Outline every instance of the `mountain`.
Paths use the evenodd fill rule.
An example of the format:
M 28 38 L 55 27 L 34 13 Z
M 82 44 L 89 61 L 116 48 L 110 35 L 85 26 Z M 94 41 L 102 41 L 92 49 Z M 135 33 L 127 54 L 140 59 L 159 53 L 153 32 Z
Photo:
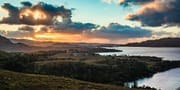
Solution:
M 46 47 L 50 46 L 54 44 L 54 42 L 42 42 L 30 40 L 24 39 L 20 39 L 10 38 L 11 42 L 16 43 L 23 43 L 27 45 L 41 47 Z
M 30 52 L 36 50 L 37 50 L 38 47 L 31 46 L 21 43 L 14 43 L 12 42 L 8 39 L 6 37 L 0 36 L 0 50 L 10 52 Z
M 152 40 L 148 40 L 143 42 L 137 43 L 130 43 L 122 46 L 136 46 L 151 47 L 180 47 L 180 38 L 160 38 L 162 39 Z
M 1 47 L 4 46 L 8 45 L 12 45 L 13 43 L 8 39 L 2 36 L 0 36 L 0 43 Z
M 117 44 L 112 44 L 98 43 L 90 43 L 76 42 L 77 43 L 69 42 L 53 42 L 47 41 L 49 42 L 45 41 L 47 42 L 40 41 L 42 42 L 30 40 L 24 39 L 18 39 L 10 38 L 10 40 L 14 43 L 23 43 L 31 46 L 46 47 L 57 47 L 55 48 L 60 47 L 107 47 L 120 46 Z

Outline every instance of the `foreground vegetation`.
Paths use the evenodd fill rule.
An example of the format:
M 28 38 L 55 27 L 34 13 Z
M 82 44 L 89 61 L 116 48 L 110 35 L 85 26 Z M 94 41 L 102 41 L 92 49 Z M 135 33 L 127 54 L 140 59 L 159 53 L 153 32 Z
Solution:
M 77 79 L 91 82 L 109 84 L 119 85 L 124 86 L 122 85 L 126 82 L 131 81 L 141 78 L 150 76 L 157 72 L 164 71 L 172 68 L 179 67 L 180 67 L 180 61 L 162 61 L 161 58 L 154 57 L 122 56 L 100 56 L 93 53 L 70 52 L 67 53 L 62 51 L 50 51 L 46 52 L 39 52 L 26 54 L 24 53 L 12 53 L 0 52 L 0 67 L 1 69 L 13 71 L 18 72 L 29 73 L 34 74 L 49 75 L 53 75 L 61 77 L 65 77 Z M 55 86 L 57 85 L 64 85 L 59 87 L 61 88 L 65 85 L 59 84 L 59 80 L 49 78 L 45 75 L 46 79 L 41 79 L 41 76 L 37 75 L 37 77 L 33 75 L 23 74 L 17 75 L 20 73 L 9 72 L 1 70 L 1 80 L 2 78 L 1 86 L 8 85 L 4 87 L 10 87 L 14 85 L 19 87 L 20 88 L 26 88 L 26 85 L 29 85 L 29 87 L 36 88 L 41 88 L 35 90 L 42 90 L 44 88 L 48 89 L 53 90 L 59 86 Z M 13 83 L 7 81 L 3 81 L 3 77 L 9 75 L 5 73 L 9 73 L 9 74 L 13 79 Z M 87 89 L 76 89 L 80 87 L 78 86 L 73 87 L 70 86 L 71 90 L 75 88 L 75 90 L 89 90 Z M 40 85 L 48 85 L 48 83 L 52 83 L 53 85 L 51 86 L 43 87 Z M 102 89 L 100 90 L 117 90 L 115 89 L 106 89 L 102 87 Z M 28 78 L 29 76 L 33 76 L 33 78 Z M 68 84 L 68 83 L 64 82 L 64 84 L 70 85 Z M 62 90 L 66 90 L 64 87 Z M 18 82 L 14 82 L 16 81 L 21 80 Z M 21 79 L 20 79 L 21 77 L 25 77 Z M 32 85 L 36 86 L 38 87 L 32 87 L 34 86 Z M 31 81 L 26 81 L 26 80 L 30 80 Z M 73 84 L 76 85 L 80 85 L 78 84 Z M 43 75 L 42 78 L 44 78 Z M 94 86 L 91 87 L 94 88 Z M 53 87 L 53 89 L 50 88 Z M 14 90 L 16 89 L 11 89 Z
M 66 78 L 62 77 L 58 77 L 52 76 L 42 75 L 28 74 L 12 72 L 13 71 L 0 70 L 0 90 L 137 90 L 135 89 L 130 89 L 122 87 L 110 85 L 99 84 L 95 83 L 86 82 L 73 79 Z

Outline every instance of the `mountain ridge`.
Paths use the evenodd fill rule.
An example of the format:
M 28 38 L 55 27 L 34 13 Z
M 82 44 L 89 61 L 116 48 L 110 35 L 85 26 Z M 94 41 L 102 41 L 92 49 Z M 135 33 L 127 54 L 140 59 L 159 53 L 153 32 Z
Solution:
M 162 39 L 150 40 L 145 41 L 138 43 L 129 43 L 121 46 L 128 46 L 143 47 L 180 47 L 180 43 L 178 42 L 180 42 L 180 38 L 160 38 Z
M 39 47 L 32 46 L 22 43 L 14 43 L 9 39 L 5 37 L 0 35 L 0 50 L 8 52 L 30 52 L 36 50 L 38 50 L 36 49 L 41 47 Z

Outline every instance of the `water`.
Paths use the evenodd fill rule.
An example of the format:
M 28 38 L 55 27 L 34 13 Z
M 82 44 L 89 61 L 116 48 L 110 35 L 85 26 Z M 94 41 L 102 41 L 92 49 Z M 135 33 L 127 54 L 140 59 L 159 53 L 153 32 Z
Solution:
M 123 52 L 117 52 L 101 53 L 98 54 L 102 55 L 122 55 L 137 56 L 153 56 L 160 57 L 164 60 L 170 60 L 174 61 L 176 60 L 180 60 L 180 48 L 166 48 L 162 47 L 164 48 L 154 47 L 105 47 L 108 49 L 112 49 L 123 50 Z
M 180 60 L 180 48 L 171 48 L 149 47 L 105 47 L 108 49 L 112 49 L 123 50 L 123 52 L 117 52 L 101 53 L 98 54 L 102 55 L 121 55 L 138 56 L 151 56 L 162 57 L 163 60 L 169 60 L 176 61 Z M 175 68 L 177 69 L 172 69 L 165 72 L 158 73 L 153 75 L 152 77 L 148 78 L 140 79 L 136 81 L 137 86 L 143 86 L 143 85 L 152 87 L 163 90 L 177 90 L 180 86 L 180 68 Z M 134 83 L 130 82 L 127 84 L 130 86 Z
M 180 68 L 175 68 L 177 69 L 172 69 L 165 72 L 155 74 L 150 78 L 141 79 L 136 81 L 135 81 L 138 87 L 139 86 L 148 86 L 163 90 L 178 90 L 176 89 L 180 87 Z M 132 84 L 133 86 L 133 82 L 129 82 L 128 84 L 130 88 Z

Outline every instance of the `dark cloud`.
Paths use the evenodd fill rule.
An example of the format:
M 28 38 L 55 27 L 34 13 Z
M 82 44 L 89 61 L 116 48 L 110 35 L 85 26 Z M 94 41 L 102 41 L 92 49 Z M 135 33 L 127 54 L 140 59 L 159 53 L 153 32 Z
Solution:
M 5 17 L 1 20 L 3 21 L 0 21 L 0 23 L 8 23 L 9 24 L 20 23 L 19 18 L 19 11 L 18 7 L 12 5 L 8 3 L 6 3 L 1 7 L 3 8 L 9 12 L 8 15 L 9 13 L 9 17 Z
M 32 7 L 32 3 L 27 1 L 25 1 L 21 2 L 22 5 L 30 7 L 31 5 Z
M 30 32 L 34 32 L 34 28 L 30 26 L 23 26 L 18 29 L 21 31 Z
M 77 22 L 73 22 L 68 24 L 64 23 L 59 23 L 55 25 L 52 26 L 53 29 L 63 32 L 72 33 L 82 33 L 84 31 L 90 31 L 99 27 L 100 26 L 92 23 L 85 23 Z
M 155 0 L 120 0 L 119 4 L 120 2 L 120 6 L 121 5 L 125 7 L 129 6 L 133 4 L 140 4 L 138 5 L 143 4 L 145 4 L 153 1 Z
M 32 5 L 30 2 L 24 2 L 20 3 L 23 5 L 22 7 L 18 7 L 14 6 L 9 3 L 6 3 L 3 5 L 1 7 L 8 11 L 9 15 L 8 17 L 4 17 L 0 22 L 0 23 L 9 24 L 19 24 L 36 25 L 40 25 L 38 24 L 46 25 L 50 25 L 56 22 L 58 16 L 59 18 L 59 16 L 63 18 L 63 20 L 65 20 L 69 22 L 67 23 L 71 22 L 71 13 L 72 15 L 71 9 L 67 9 L 63 6 L 53 6 L 53 5 L 42 2 L 40 2 L 37 4 Z
M 99 26 L 95 24 L 89 23 L 73 22 L 69 23 L 69 24 L 61 22 L 59 22 L 53 25 L 44 26 L 38 27 L 38 29 L 37 31 L 37 27 L 34 27 L 29 25 L 23 26 L 19 28 L 19 31 L 24 32 L 34 33 L 35 32 L 42 32 L 46 33 L 51 32 L 62 33 L 77 34 L 83 33 L 85 31 L 90 31 L 94 29 L 97 29 Z
M 142 7 L 137 13 L 133 14 L 129 14 L 127 17 L 128 20 L 136 21 L 140 21 L 141 22 L 143 26 L 160 26 L 167 25 L 172 26 L 176 25 L 179 26 L 180 24 L 180 0 L 154 0 L 153 2 L 145 4 L 146 5 L 142 5 Z
M 114 39 L 118 40 L 116 39 L 123 39 L 127 38 L 125 39 L 132 38 L 139 38 L 146 37 L 150 37 L 152 36 L 152 32 L 148 30 L 144 29 L 142 29 L 139 27 L 132 27 L 124 25 L 121 25 L 117 23 L 110 23 L 112 24 L 108 24 L 110 25 L 106 27 L 101 27 L 100 29 L 92 31 L 85 32 L 86 35 L 90 37 L 96 37 L 109 39 L 113 40 Z

